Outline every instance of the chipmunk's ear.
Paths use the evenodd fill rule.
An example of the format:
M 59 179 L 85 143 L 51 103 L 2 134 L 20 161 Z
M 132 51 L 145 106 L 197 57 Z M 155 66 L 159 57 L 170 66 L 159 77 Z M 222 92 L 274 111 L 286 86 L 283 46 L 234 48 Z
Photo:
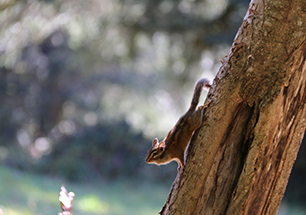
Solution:
M 163 141 L 159 143 L 159 148 L 165 148 L 165 142 Z
M 156 138 L 155 138 L 152 143 L 152 146 L 156 145 L 158 143 L 158 139 Z

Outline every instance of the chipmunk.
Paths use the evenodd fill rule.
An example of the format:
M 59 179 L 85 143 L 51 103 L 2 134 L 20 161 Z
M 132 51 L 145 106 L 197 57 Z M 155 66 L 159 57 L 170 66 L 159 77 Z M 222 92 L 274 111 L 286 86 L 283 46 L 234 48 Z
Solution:
M 149 150 L 146 160 L 147 163 L 154 163 L 160 165 L 167 164 L 174 160 L 178 163 L 178 170 L 182 171 L 184 167 L 184 153 L 187 146 L 194 132 L 201 126 L 202 122 L 202 110 L 210 104 L 210 101 L 201 106 L 197 110 L 196 108 L 199 102 L 200 97 L 203 87 L 207 87 L 208 89 L 212 86 L 207 79 L 200 79 L 195 86 L 193 95 L 192 100 L 190 106 L 188 110 L 178 121 L 173 128 L 164 139 L 163 141 L 159 142 L 157 138 L 153 139 L 152 146 Z

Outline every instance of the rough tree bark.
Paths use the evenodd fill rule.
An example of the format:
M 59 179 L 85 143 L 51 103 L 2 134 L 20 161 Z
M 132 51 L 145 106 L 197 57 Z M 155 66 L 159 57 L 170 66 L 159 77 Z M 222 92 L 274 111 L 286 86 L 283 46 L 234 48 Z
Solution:
M 237 34 L 229 54 L 218 73 L 208 97 L 213 101 L 206 111 L 203 124 L 193 137 L 190 144 L 184 172 L 176 177 L 161 214 L 206 214 L 212 215 L 231 214 L 235 215 L 242 214 L 276 214 L 287 184 L 288 179 L 300 145 L 306 125 L 306 90 L 306 0 L 253 0 Z

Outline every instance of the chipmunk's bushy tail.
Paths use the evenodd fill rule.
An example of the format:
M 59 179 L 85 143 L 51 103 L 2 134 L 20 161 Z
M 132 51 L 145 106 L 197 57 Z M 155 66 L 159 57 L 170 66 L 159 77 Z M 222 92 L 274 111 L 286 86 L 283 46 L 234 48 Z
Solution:
M 203 79 L 198 80 L 195 86 L 193 95 L 191 103 L 189 110 L 190 111 L 195 111 L 196 108 L 199 102 L 199 101 L 203 87 L 205 87 L 209 89 L 211 86 L 210 81 L 206 79 L 203 78 Z

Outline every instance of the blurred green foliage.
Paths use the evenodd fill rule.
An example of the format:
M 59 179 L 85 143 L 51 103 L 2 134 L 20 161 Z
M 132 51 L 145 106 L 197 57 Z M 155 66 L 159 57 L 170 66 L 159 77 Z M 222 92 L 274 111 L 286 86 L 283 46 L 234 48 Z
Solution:
M 71 180 L 88 180 L 101 177 L 111 179 L 121 177 L 135 177 L 162 181 L 167 178 L 173 178 L 176 172 L 175 164 L 161 168 L 144 164 L 144 160 L 152 138 L 165 136 L 177 119 L 187 108 L 195 81 L 202 76 L 212 79 L 220 64 L 219 60 L 224 57 L 244 14 L 248 1 L 205 0 L 201 1 L 147 1 L 69 0 L 64 1 L 56 0 L 43 1 L 33 0 L 7 0 L 0 3 L 0 86 L 0 162 L 24 170 L 62 176 Z

